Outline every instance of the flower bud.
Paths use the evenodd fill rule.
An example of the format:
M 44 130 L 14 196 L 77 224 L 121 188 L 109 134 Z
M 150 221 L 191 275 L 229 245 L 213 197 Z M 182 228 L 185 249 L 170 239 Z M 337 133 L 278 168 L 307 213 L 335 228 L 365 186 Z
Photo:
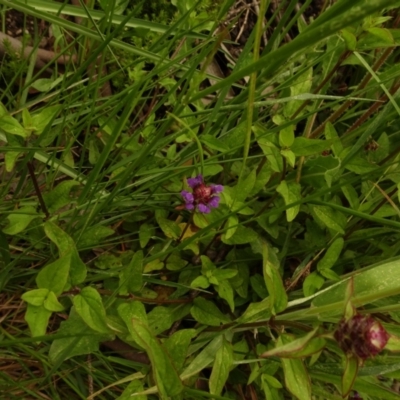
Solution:
M 381 352 L 388 342 L 390 336 L 379 322 L 375 320 L 370 316 L 358 314 L 347 320 L 343 319 L 339 323 L 339 324 L 334 334 L 334 336 L 342 350 L 347 354 L 351 354 L 363 359 L 363 360 L 376 355 Z

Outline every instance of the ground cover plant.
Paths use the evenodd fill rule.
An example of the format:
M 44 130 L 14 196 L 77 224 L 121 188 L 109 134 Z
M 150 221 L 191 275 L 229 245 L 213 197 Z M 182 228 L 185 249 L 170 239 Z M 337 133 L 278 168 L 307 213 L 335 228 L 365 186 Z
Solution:
M 399 213 L 400 91 L 400 2 L 395 0 L 281 0 L 162 1 L 150 2 L 91 0 L 87 1 L 1 0 L 0 52 L 2 61 L 0 81 L 0 297 L 0 394 L 5 399 L 373 399 L 399 399 L 400 276 Z

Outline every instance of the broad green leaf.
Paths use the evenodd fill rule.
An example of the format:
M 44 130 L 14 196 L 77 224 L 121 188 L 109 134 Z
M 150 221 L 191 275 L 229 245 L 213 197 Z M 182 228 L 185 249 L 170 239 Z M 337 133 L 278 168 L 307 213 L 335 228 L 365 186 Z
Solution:
M 352 185 L 343 185 L 341 188 L 342 191 L 350 205 L 352 209 L 357 210 L 359 210 L 360 205 L 359 196 L 357 192 Z
M 41 306 L 44 302 L 50 290 L 46 289 L 35 289 L 24 293 L 20 298 L 29 304 L 30 304 L 34 306 Z
M 109 236 L 113 235 L 115 233 L 114 230 L 106 226 L 100 225 L 94 225 L 84 231 L 77 242 L 78 248 L 90 248 L 102 244 L 102 240 Z
M 381 39 L 385 42 L 390 45 L 392 45 L 394 44 L 394 40 L 393 35 L 392 35 L 390 30 L 388 29 L 377 27 L 372 27 L 368 29 L 368 32 Z
M 40 135 L 44 130 L 48 124 L 52 123 L 53 120 L 57 113 L 61 110 L 61 106 L 59 105 L 54 105 L 42 109 L 39 113 L 35 113 L 32 117 L 32 125 L 34 129 L 36 135 Z
M 0 117 L 0 130 L 2 130 L 8 133 L 26 138 L 28 137 L 28 133 L 16 119 L 9 115 L 5 114 L 1 116 Z
M 267 163 L 265 163 L 262 167 L 260 171 L 258 171 L 255 184 L 250 194 L 250 197 L 256 195 L 259 191 L 263 189 L 270 179 L 272 175 L 273 172 L 271 166 Z
M 302 337 L 288 342 L 284 344 L 280 344 L 273 349 L 267 351 L 260 355 L 260 357 L 270 357 L 274 356 L 281 357 L 290 357 L 292 353 L 296 353 L 305 348 L 305 347 L 314 337 L 318 331 L 318 327 Z
M 64 310 L 64 306 L 59 302 L 54 292 L 50 291 L 44 301 L 43 305 L 46 310 L 53 312 L 59 312 Z
M 314 213 L 320 222 L 330 229 L 331 229 L 341 234 L 345 234 L 344 228 L 346 224 L 346 218 L 342 216 L 339 212 L 327 206 L 316 206 L 312 205 L 311 209 Z
M 348 29 L 342 29 L 341 32 L 341 34 L 346 44 L 347 49 L 351 51 L 355 51 L 357 46 L 357 39 L 355 35 Z
M 309 156 L 317 154 L 321 154 L 324 150 L 328 150 L 333 143 L 329 140 L 311 139 L 303 137 L 296 137 L 293 144 L 290 149 L 297 156 Z
M 315 293 L 321 288 L 325 281 L 316 271 L 314 271 L 305 278 L 303 285 L 303 292 L 305 297 L 311 296 Z
M 267 139 L 263 137 L 259 138 L 257 141 L 259 145 L 267 159 L 271 168 L 274 172 L 282 172 L 283 170 L 283 164 L 282 157 L 280 153 L 280 151 L 276 145 Z
M 27 304 L 27 309 L 25 315 L 25 320 L 27 323 L 31 332 L 32 337 L 41 336 L 45 335 L 49 319 L 52 313 L 52 312 L 45 309 L 43 305 L 37 306 L 31 304 Z
M 343 238 L 338 238 L 332 243 L 324 255 L 322 259 L 318 262 L 317 267 L 318 271 L 319 271 L 332 268 L 338 259 L 342 251 L 344 245 L 344 241 Z
M 70 270 L 71 259 L 71 255 L 66 255 L 47 265 L 42 269 L 41 269 L 36 278 L 36 282 L 39 288 L 46 289 L 54 292 L 56 296 L 59 296 L 64 290 L 67 286 Z
M 357 376 L 358 368 L 358 363 L 359 365 L 358 359 L 354 356 L 347 356 L 346 358 L 346 362 L 342 380 L 342 395 L 344 398 L 347 397 L 351 390 L 354 384 L 354 382 Z
M 146 311 L 144 306 L 142 302 L 137 301 L 133 301 L 128 303 L 123 303 L 119 305 L 117 310 L 118 314 L 125 323 L 130 333 L 132 328 L 132 320 L 133 318 L 142 320 L 147 326 L 147 318 Z
M 239 221 L 237 216 L 235 215 L 230 215 L 232 216 L 228 217 L 226 225 L 226 230 L 224 234 L 224 240 L 228 240 L 229 239 L 233 236 L 237 229 L 239 225 Z
M 202 272 L 204 275 L 208 275 L 209 273 L 214 271 L 216 270 L 216 266 L 213 263 L 209 258 L 209 257 L 203 255 L 200 257 L 202 264 Z
M 280 152 L 281 154 L 286 160 L 290 166 L 294 168 L 296 159 L 296 156 L 292 150 L 288 149 L 282 149 Z
M 219 281 L 219 283 L 217 287 L 216 288 L 218 293 L 220 297 L 226 300 L 232 312 L 234 312 L 234 307 L 235 309 L 234 302 L 234 292 L 231 284 L 226 280 L 222 280 L 224 281 Z
M 145 349 L 151 361 L 153 369 L 153 373 L 159 392 L 161 399 L 167 400 L 169 396 L 177 396 L 183 391 L 183 386 L 175 367 L 171 361 L 167 353 L 157 340 L 152 335 L 148 326 L 140 319 L 132 318 L 130 332 L 136 342 Z
M 260 302 L 256 303 L 250 303 L 245 312 L 238 318 L 237 323 L 247 323 L 254 322 L 262 320 L 268 320 L 272 317 L 271 308 L 271 301 L 269 296 Z
M 212 340 L 191 362 L 184 372 L 181 375 L 181 379 L 185 380 L 195 375 L 201 371 L 206 368 L 214 361 L 217 351 L 221 347 L 224 335 L 220 334 Z
M 117 400 L 132 400 L 133 398 L 136 400 L 146 400 L 148 399 L 147 395 L 136 395 L 134 394 L 140 393 L 144 391 L 144 389 L 143 385 L 141 381 L 137 379 L 136 379 L 132 381 L 131 381 L 125 389 L 122 394 L 122 395 L 117 398 Z M 132 396 L 135 395 L 134 397 Z
M 173 361 L 178 371 L 182 369 L 187 355 L 188 350 L 191 340 L 196 334 L 196 329 L 181 329 L 174 333 L 165 340 L 163 344 L 164 347 Z
M 70 204 L 71 202 L 70 192 L 73 187 L 80 185 L 79 182 L 72 180 L 68 180 L 62 182 L 55 187 L 51 192 L 43 194 L 43 198 L 50 213 L 53 213 L 62 208 Z
M 353 292 L 352 303 L 358 307 L 388 296 L 393 296 L 400 293 L 400 259 L 396 259 L 371 266 L 357 271 L 353 278 L 354 291 Z M 336 304 L 335 309 L 339 315 L 343 310 L 339 304 L 344 302 L 348 279 L 328 290 L 315 298 L 312 303 L 313 307 L 318 307 Z
M 168 238 L 174 239 L 178 239 L 181 233 L 181 229 L 177 223 L 162 217 L 160 217 L 156 219 L 161 229 Z
M 287 304 L 287 296 L 282 279 L 279 272 L 279 261 L 276 254 L 271 246 L 267 242 L 263 240 L 261 243 L 262 247 L 263 263 L 263 270 L 264 278 L 269 294 L 270 303 L 271 309 L 272 314 L 276 314 L 282 311 L 286 308 Z
M 224 337 L 221 345 L 216 354 L 210 377 L 209 382 L 210 393 L 216 395 L 220 395 L 227 380 L 233 363 L 233 352 L 232 345 Z
M 290 92 L 291 98 L 301 94 L 310 92 L 312 85 L 313 72 L 313 68 L 310 67 L 303 73 L 296 76 L 290 88 Z M 301 100 L 292 100 L 285 104 L 284 113 L 286 117 L 290 118 L 303 103 Z
M 201 135 L 201 142 L 206 146 L 213 150 L 215 150 L 223 153 L 228 152 L 229 148 L 224 142 L 213 136 L 208 134 L 204 134 L 206 135 Z
M 128 266 L 124 267 L 120 273 L 120 294 L 124 295 L 130 293 L 138 292 L 142 288 L 143 282 L 143 251 L 140 250 L 134 254 Z
M 339 157 L 341 153 L 343 150 L 343 146 L 339 137 L 334 127 L 330 121 L 326 123 L 324 132 L 325 136 L 328 140 L 329 143 L 331 143 L 331 147 L 335 157 Z
M 195 278 L 190 285 L 193 288 L 198 288 L 207 289 L 210 285 L 210 283 L 206 276 L 199 276 Z
M 286 206 L 288 205 L 300 200 L 301 200 L 301 187 L 299 183 L 293 182 L 287 182 L 283 179 L 276 189 L 278 193 L 280 193 L 283 198 Z M 292 207 L 286 210 L 287 221 L 290 222 L 294 220 L 300 210 L 300 204 Z
M 222 238 L 223 243 L 231 245 L 239 244 L 243 244 L 250 243 L 258 239 L 258 237 L 257 233 L 250 228 L 248 228 L 242 225 L 239 225 L 236 230 L 234 234 L 228 239 L 227 239 L 223 237 Z
M 298 359 L 291 359 L 281 358 L 282 365 L 284 373 L 285 385 L 289 392 L 299 400 L 311 400 L 311 385 L 310 378 L 302 360 Z M 291 339 L 290 335 L 281 335 L 278 341 L 278 346 L 290 343 Z
M 214 303 L 198 296 L 194 301 L 191 309 L 191 313 L 194 319 L 200 323 L 211 326 L 220 326 L 221 323 L 225 323 L 230 321 L 228 317 L 223 314 Z
M 113 340 L 113 336 L 109 334 L 109 335 L 100 334 L 89 327 L 76 312 L 74 307 L 72 307 L 70 313 L 69 318 L 65 321 L 61 323 L 58 333 L 65 336 L 64 338 L 54 340 L 50 348 L 49 357 L 53 364 L 58 364 L 65 360 L 78 355 L 90 354 L 98 350 L 100 341 Z
M 171 309 L 166 307 L 160 306 L 156 306 L 147 314 L 148 324 L 150 330 L 153 336 L 156 336 L 170 328 L 173 322 L 172 314 Z
M 88 286 L 81 290 L 80 294 L 76 295 L 73 299 L 73 303 L 76 311 L 82 319 L 91 329 L 100 333 L 109 333 L 109 329 L 106 323 L 106 314 L 105 309 L 103 305 L 101 297 L 97 290 L 93 288 Z
M 235 201 L 244 202 L 247 197 L 253 188 L 256 180 L 256 170 L 253 169 L 250 173 L 249 175 L 248 175 L 244 178 L 241 176 L 238 183 L 233 189 L 233 196 L 232 196 Z
M 230 268 L 226 268 L 222 269 L 216 269 L 211 272 L 212 276 L 219 281 L 232 278 L 236 276 L 238 272 L 236 269 Z
M 294 125 L 291 125 L 284 128 L 279 132 L 279 143 L 281 147 L 285 148 L 289 148 L 293 144 L 295 139 L 294 130 Z
M 143 248 L 147 245 L 153 234 L 154 230 L 154 228 L 150 225 L 146 223 L 142 223 L 139 229 L 139 239 L 141 248 Z
M 25 230 L 31 222 L 35 219 L 39 217 L 39 216 L 34 207 L 30 206 L 26 206 L 21 208 L 20 208 L 18 213 L 14 213 L 10 214 L 7 218 L 9 222 L 7 227 L 3 229 L 3 232 L 10 235 L 15 235 Z

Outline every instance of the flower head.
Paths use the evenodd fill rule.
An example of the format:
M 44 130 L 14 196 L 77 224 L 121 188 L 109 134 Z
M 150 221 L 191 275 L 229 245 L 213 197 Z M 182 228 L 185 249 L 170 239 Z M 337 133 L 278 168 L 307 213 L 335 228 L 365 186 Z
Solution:
M 181 194 L 185 202 L 186 209 L 191 210 L 197 208 L 198 211 L 202 213 L 210 213 L 211 208 L 216 208 L 219 204 L 220 198 L 217 194 L 223 191 L 223 185 L 216 185 L 212 184 L 207 186 L 204 183 L 202 175 L 197 175 L 196 177 L 187 179 L 187 183 L 192 190 L 192 193 L 185 190 L 182 191 Z
M 334 334 L 334 336 L 342 350 L 348 354 L 352 354 L 363 360 L 376 355 L 381 352 L 386 345 L 390 337 L 390 336 L 378 321 L 374 320 L 371 316 L 365 316 L 358 314 L 347 320 L 341 320 Z

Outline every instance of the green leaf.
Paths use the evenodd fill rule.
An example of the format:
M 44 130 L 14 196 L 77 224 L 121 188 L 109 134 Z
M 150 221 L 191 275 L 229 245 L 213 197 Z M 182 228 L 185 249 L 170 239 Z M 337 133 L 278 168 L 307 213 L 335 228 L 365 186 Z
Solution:
M 214 303 L 198 296 L 194 301 L 191 309 L 191 313 L 194 319 L 200 323 L 211 326 L 219 326 L 221 323 L 225 323 L 230 321 L 217 307 Z
M 51 192 L 43 194 L 43 198 L 50 213 L 53 213 L 62 208 L 70 204 L 71 202 L 70 194 L 72 187 L 80 185 L 79 182 L 72 180 L 68 180 L 62 182 L 55 187 Z
M 245 312 L 238 318 L 237 323 L 247 323 L 270 319 L 272 315 L 271 310 L 271 301 L 269 296 L 260 302 L 256 303 L 250 303 Z
M 73 298 L 73 302 L 75 309 L 78 314 L 89 327 L 95 331 L 106 334 L 109 333 L 109 329 L 106 323 L 106 313 L 102 301 L 101 297 L 97 290 L 91 287 L 85 287 L 80 293 Z
M 163 345 L 173 361 L 178 371 L 183 367 L 191 340 L 196 334 L 196 329 L 181 329 L 176 332 L 170 336 L 164 341 Z
M 147 314 L 148 324 L 150 330 L 154 337 L 170 328 L 173 322 L 172 314 L 171 309 L 161 306 L 156 306 Z
M 358 359 L 354 356 L 347 356 L 346 358 L 346 362 L 342 380 L 342 394 L 343 398 L 347 397 L 351 390 L 354 384 L 358 371 Z
M 356 37 L 350 30 L 346 29 L 342 29 L 341 32 L 341 34 L 346 44 L 347 49 L 351 51 L 355 51 L 357 46 L 357 39 Z
M 59 312 L 64 310 L 64 306 L 59 302 L 54 292 L 50 291 L 45 299 L 43 304 L 45 309 L 52 312 Z
M 35 113 L 32 117 L 32 125 L 35 131 L 35 134 L 38 135 L 42 134 L 48 124 L 51 124 L 54 118 L 58 112 L 61 108 L 61 106 L 59 105 L 54 105 L 42 109 L 39 113 Z
M 316 271 L 314 271 L 305 278 L 303 285 L 303 292 L 305 297 L 311 296 L 315 293 L 321 288 L 325 281 Z
M 177 223 L 162 217 L 157 217 L 157 221 L 161 229 L 168 238 L 174 239 L 178 239 L 181 233 L 181 229 Z
M 244 178 L 241 176 L 238 183 L 233 189 L 233 195 L 232 197 L 235 201 L 242 202 L 245 200 L 253 188 L 256 180 L 256 170 L 253 169 L 250 173 L 249 175 L 248 175 Z
M 307 334 L 300 338 L 292 340 L 293 341 L 288 341 L 284 344 L 277 345 L 274 349 L 269 350 L 261 354 L 260 357 L 271 357 L 275 356 L 280 357 L 291 357 L 292 354 L 304 349 L 307 344 L 312 340 L 318 331 L 318 327 Z
M 20 298 L 29 304 L 30 304 L 34 306 L 42 306 L 50 290 L 46 289 L 35 289 L 24 293 Z
M 295 139 L 294 130 L 294 125 L 290 125 L 283 129 L 279 132 L 279 143 L 281 147 L 285 148 L 289 148 L 293 144 Z
M 341 234 L 345 234 L 344 228 L 346 224 L 346 219 L 337 211 L 327 206 L 316 206 L 312 205 L 311 209 L 318 219 L 321 222 L 327 227 Z
M 15 235 L 25 230 L 31 222 L 35 219 L 39 217 L 34 207 L 30 206 L 26 206 L 19 209 L 19 213 L 14 213 L 10 214 L 7 218 L 9 222 L 7 227 L 3 229 L 3 232 L 10 235 Z
M 49 319 L 52 313 L 52 312 L 45 309 L 43 305 L 37 306 L 31 304 L 27 304 L 27 309 L 25 315 L 25 320 L 27 323 L 31 332 L 32 337 L 41 336 L 45 335 Z
M 281 277 L 279 271 L 279 261 L 273 249 L 264 239 L 261 243 L 262 247 L 263 263 L 263 269 L 264 279 L 269 293 L 271 310 L 272 314 L 276 314 L 286 309 L 287 303 L 287 294 Z
M 310 92 L 312 86 L 313 68 L 310 67 L 303 73 L 296 76 L 290 88 L 290 92 L 291 98 L 301 94 Z M 285 116 L 289 118 L 295 113 L 298 108 L 302 105 L 303 101 L 299 100 L 291 100 L 285 104 L 284 111 Z
M 224 335 L 220 334 L 212 340 L 191 362 L 184 372 L 181 375 L 181 379 L 185 380 L 195 375 L 201 371 L 206 368 L 212 363 L 215 358 L 217 352 L 221 346 L 223 340 L 223 336 Z
M 285 381 L 285 385 L 288 391 L 299 400 L 311 400 L 311 385 L 309 376 L 307 370 L 304 365 L 302 360 L 298 359 L 289 359 L 281 358 Z M 291 339 L 290 335 L 281 335 L 277 342 L 278 346 L 290 343 Z
M 139 239 L 141 248 L 143 248 L 147 245 L 153 234 L 154 230 L 154 228 L 150 225 L 146 223 L 142 223 L 139 229 Z
M 128 266 L 124 267 L 120 273 L 120 294 L 125 295 L 131 293 L 138 292 L 142 288 L 143 282 L 143 251 L 141 250 L 134 254 Z
M 137 379 L 136 379 L 132 381 L 131 381 L 125 389 L 122 394 L 122 395 L 117 398 L 117 400 L 132 400 L 133 398 L 136 400 L 146 400 L 149 398 L 145 395 L 136 395 L 134 394 L 140 393 L 144 391 L 144 389 L 143 385 L 141 381 Z M 135 395 L 134 397 L 132 396 Z
M 382 28 L 378 27 L 372 27 L 368 29 L 368 32 L 381 39 L 386 43 L 390 45 L 393 45 L 394 43 L 394 39 L 389 29 Z
M 94 225 L 84 231 L 77 242 L 79 248 L 90 248 L 102 244 L 103 239 L 114 234 L 114 230 L 108 227 L 101 225 Z
M 10 134 L 20 136 L 24 138 L 28 138 L 28 133 L 16 119 L 9 115 L 5 114 L 1 116 L 0 117 L 0 130 L 2 130 Z
M 307 138 L 303 137 L 296 137 L 292 146 L 291 147 L 292 152 L 297 156 L 308 156 L 317 154 L 321 154 L 324 150 L 328 150 L 332 144 L 332 142 L 328 140 L 312 139 Z
M 280 153 L 286 160 L 290 166 L 294 168 L 296 159 L 296 157 L 292 150 L 288 149 L 282 149 Z
M 321 260 L 318 262 L 317 267 L 318 271 L 319 271 L 332 268 L 338 259 L 342 251 L 344 245 L 344 241 L 343 238 L 338 238 L 332 243 Z
M 215 150 L 223 153 L 228 152 L 229 148 L 224 142 L 219 139 L 214 137 L 214 136 L 207 134 L 203 135 L 201 135 L 201 142 L 206 146 L 213 150 Z
M 159 392 L 161 399 L 167 400 L 168 396 L 177 396 L 183 391 L 183 386 L 175 367 L 164 349 L 152 335 L 148 326 L 140 319 L 132 318 L 130 330 L 131 334 L 136 342 L 145 349 L 151 361 L 153 369 L 153 373 Z
M 339 137 L 334 127 L 330 121 L 326 123 L 324 132 L 325 136 L 328 140 L 329 143 L 331 143 L 331 147 L 335 157 L 339 157 L 339 156 L 343 150 L 343 146 Z
M 221 344 L 221 345 L 216 354 L 215 360 L 213 366 L 210 377 L 209 382 L 210 393 L 216 395 L 220 395 L 228 378 L 230 370 L 233 364 L 233 352 L 232 345 L 224 337 Z
M 226 268 L 222 269 L 216 269 L 212 271 L 212 276 L 219 281 L 232 278 L 236 276 L 238 272 L 236 269 L 230 268 Z
M 67 285 L 69 276 L 71 260 L 71 255 L 65 255 L 59 259 L 45 266 L 38 274 L 36 278 L 36 282 L 39 288 L 47 289 L 54 292 L 57 297 L 63 292 Z
M 78 355 L 83 355 L 92 353 L 98 350 L 100 341 L 113 340 L 113 335 L 108 335 L 100 334 L 89 327 L 76 312 L 74 307 L 72 306 L 68 320 L 61 323 L 58 333 L 64 336 L 64 338 L 54 340 L 49 351 L 49 357 L 52 363 L 59 364 L 63 361 Z
M 228 217 L 226 225 L 226 230 L 224 234 L 223 233 L 224 239 L 224 240 L 228 240 L 229 239 L 233 236 L 237 229 L 239 225 L 239 221 L 237 215 L 230 215 L 232 216 Z
M 193 288 L 198 288 L 207 289 L 210 285 L 210 283 L 208 279 L 204 276 L 198 276 L 198 277 L 194 279 L 190 285 Z
M 282 157 L 279 150 L 277 146 L 266 138 L 262 137 L 257 139 L 259 145 L 267 159 L 271 168 L 275 172 L 283 172 L 283 164 Z
M 282 180 L 276 189 L 278 193 L 280 193 L 283 198 L 286 206 L 288 205 L 300 200 L 301 200 L 301 185 L 295 182 L 291 182 L 287 183 L 286 180 Z M 287 221 L 290 222 L 294 220 L 300 210 L 300 204 L 292 207 L 286 210 Z
M 234 302 L 234 292 L 231 284 L 226 280 L 222 280 L 224 281 L 219 281 L 219 283 L 216 289 L 220 297 L 226 300 L 232 312 L 234 312 L 234 307 L 235 309 Z
M 232 245 L 239 244 L 243 244 L 250 243 L 258 239 L 258 237 L 257 233 L 250 228 L 244 227 L 243 225 L 239 225 L 236 230 L 234 234 L 228 239 L 227 239 L 223 237 L 222 238 L 223 243 Z

